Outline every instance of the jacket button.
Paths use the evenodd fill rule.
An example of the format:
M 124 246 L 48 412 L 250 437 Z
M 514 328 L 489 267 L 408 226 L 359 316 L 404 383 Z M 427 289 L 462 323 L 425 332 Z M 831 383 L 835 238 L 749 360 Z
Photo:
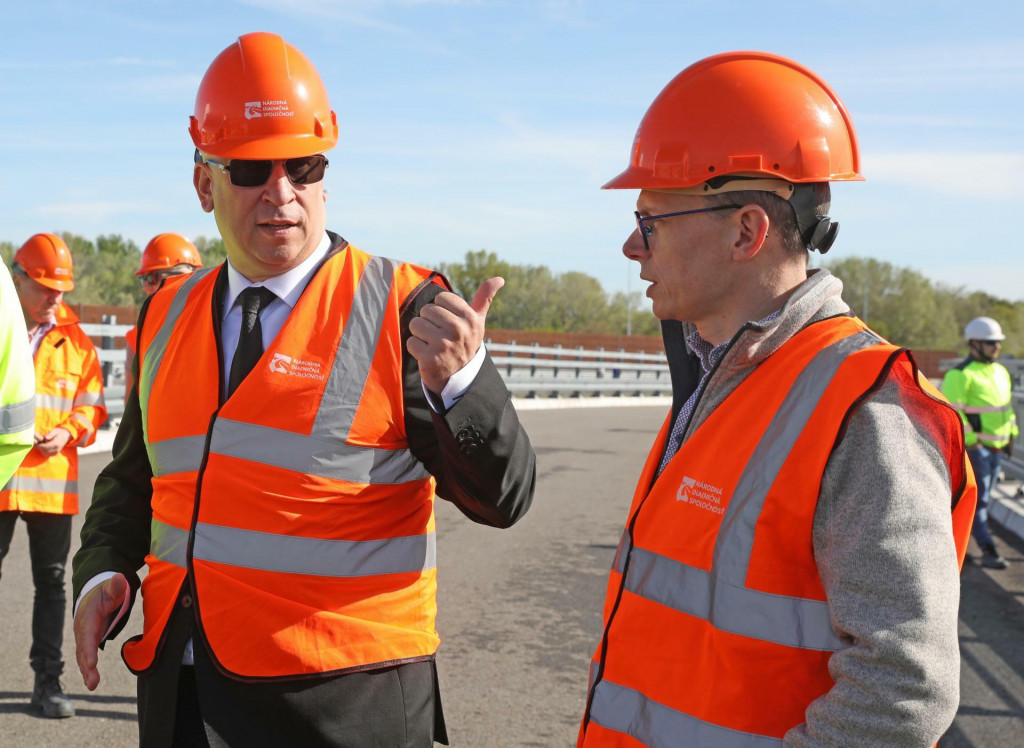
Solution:
M 191 608 L 193 600 L 191 595 L 186 594 L 182 596 L 181 601 L 181 605 L 185 608 Z

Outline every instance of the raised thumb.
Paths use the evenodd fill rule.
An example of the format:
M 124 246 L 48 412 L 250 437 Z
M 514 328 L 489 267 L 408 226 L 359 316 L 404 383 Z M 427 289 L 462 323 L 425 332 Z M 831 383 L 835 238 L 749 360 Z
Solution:
M 493 277 L 484 281 L 477 290 L 470 305 L 473 310 L 481 316 L 485 316 L 498 291 L 505 283 L 503 278 L 499 277 Z

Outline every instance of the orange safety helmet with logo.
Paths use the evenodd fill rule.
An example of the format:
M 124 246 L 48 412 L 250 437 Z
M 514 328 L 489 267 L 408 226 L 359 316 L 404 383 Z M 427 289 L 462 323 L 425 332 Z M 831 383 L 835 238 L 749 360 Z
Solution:
M 673 79 L 652 103 L 635 134 L 629 167 L 606 184 L 603 189 L 648 189 L 708 195 L 741 190 L 774 191 L 793 205 L 802 235 L 810 247 L 826 253 L 835 239 L 839 224 L 814 213 L 813 182 L 861 181 L 859 150 L 852 121 L 839 96 L 816 74 L 790 59 L 762 52 L 734 52 L 711 56 L 692 65 Z
M 845 645 L 835 638 L 810 539 L 819 486 L 837 434 L 860 396 L 886 371 L 905 389 L 941 402 L 937 416 L 945 425 L 945 437 L 939 439 L 951 478 L 952 536 L 962 565 L 977 492 L 953 411 L 917 369 L 910 354 L 880 339 L 855 318 L 837 317 L 806 327 L 754 370 L 698 428 L 704 438 L 685 441 L 659 478 L 654 478 L 672 422 L 665 423 L 641 477 L 609 581 L 604 612 L 604 633 L 592 663 L 587 704 L 578 739 L 578 746 L 685 744 L 751 746 L 780 744 L 787 730 L 804 720 L 805 707 L 831 687 L 828 658 Z M 628 168 L 603 187 L 702 195 L 751 190 L 770 191 L 791 203 L 805 245 L 825 253 L 832 245 L 839 225 L 816 210 L 815 183 L 861 180 L 859 152 L 852 122 L 841 100 L 820 77 L 792 60 L 761 52 L 733 52 L 704 58 L 675 77 L 651 104 L 637 131 Z M 715 450 L 728 433 L 735 459 L 723 461 Z M 797 378 L 815 383 L 816 396 L 792 384 Z M 793 414 L 798 400 L 807 420 Z M 772 450 L 760 449 L 761 439 L 770 440 Z M 680 507 L 692 512 L 680 523 Z
M 197 150 L 222 159 L 285 159 L 318 153 L 334 148 L 338 139 L 337 116 L 330 106 L 325 86 L 313 65 L 303 53 L 276 34 L 258 32 L 244 35 L 215 58 L 203 78 L 196 98 L 194 115 L 190 119 L 190 133 Z
M 74 289 L 72 258 L 70 251 L 62 238 L 54 234 L 41 233 L 33 236 L 18 250 L 13 259 L 24 271 L 27 276 L 41 285 L 56 290 L 66 292 Z
M 143 275 L 153 271 L 170 269 L 182 264 L 188 264 L 197 268 L 202 267 L 202 262 L 198 251 L 192 242 L 180 235 L 173 233 L 162 233 L 153 238 L 144 249 L 141 256 L 140 266 L 134 275 Z

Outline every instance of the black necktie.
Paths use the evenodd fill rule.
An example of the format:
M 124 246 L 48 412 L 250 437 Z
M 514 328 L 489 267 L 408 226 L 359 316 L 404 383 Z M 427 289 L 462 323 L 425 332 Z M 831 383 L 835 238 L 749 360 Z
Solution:
M 273 301 L 277 296 L 267 288 L 252 286 L 241 292 L 239 299 L 242 310 L 242 318 L 237 345 L 234 354 L 229 375 L 228 396 L 232 394 L 240 383 L 253 368 L 263 353 L 262 330 L 259 315 L 260 309 Z

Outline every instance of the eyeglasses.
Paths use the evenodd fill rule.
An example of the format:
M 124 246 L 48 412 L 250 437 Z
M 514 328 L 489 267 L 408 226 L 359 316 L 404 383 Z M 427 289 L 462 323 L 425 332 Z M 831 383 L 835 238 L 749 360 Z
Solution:
M 649 237 L 653 235 L 653 227 L 646 224 L 665 218 L 707 212 L 711 212 L 732 209 L 740 209 L 742 206 L 734 204 L 728 204 L 698 209 L 648 216 L 642 216 L 639 211 L 634 211 L 639 232 L 644 241 L 645 249 L 649 251 L 650 249 L 648 242 Z
M 140 283 L 144 286 L 147 285 L 158 285 L 166 278 L 189 273 L 193 270 L 176 270 L 172 268 L 167 269 L 152 271 L 139 276 Z
M 204 163 L 222 170 L 229 177 L 232 184 L 241 187 L 259 187 L 265 185 L 272 174 L 276 160 L 262 160 L 232 159 L 226 164 L 212 160 L 197 149 L 194 158 L 195 164 Z M 323 179 L 328 163 L 327 159 L 322 153 L 283 160 L 286 173 L 290 181 L 296 185 L 304 185 L 316 183 Z

